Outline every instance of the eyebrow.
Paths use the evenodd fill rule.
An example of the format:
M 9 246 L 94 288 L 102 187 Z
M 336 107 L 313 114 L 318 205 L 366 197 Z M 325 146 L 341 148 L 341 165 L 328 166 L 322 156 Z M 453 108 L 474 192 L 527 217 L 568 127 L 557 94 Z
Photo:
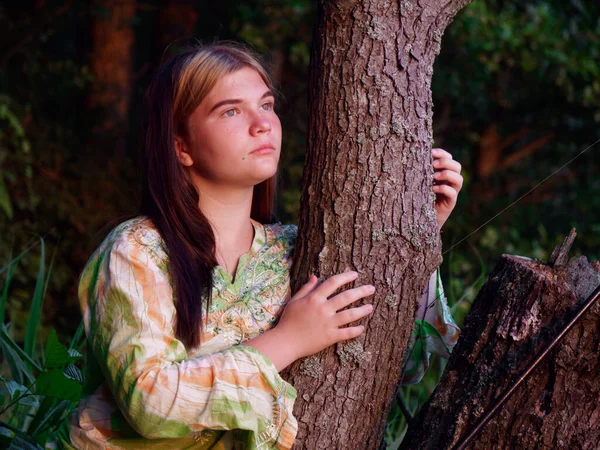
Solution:
M 225 105 L 231 105 L 243 103 L 243 99 L 226 99 L 217 103 L 213 106 L 209 112 L 209 114 L 211 113 L 218 108 Z M 270 90 L 268 90 L 261 96 L 260 100 L 261 100 L 267 97 L 274 97 L 274 93 Z

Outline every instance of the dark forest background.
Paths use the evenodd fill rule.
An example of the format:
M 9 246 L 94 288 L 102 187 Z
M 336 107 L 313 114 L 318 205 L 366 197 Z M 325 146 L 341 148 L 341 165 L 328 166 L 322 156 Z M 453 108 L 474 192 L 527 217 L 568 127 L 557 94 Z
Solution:
M 43 312 L 40 330 L 41 342 L 55 328 L 62 339 L 69 339 L 81 321 L 76 295 L 77 277 L 87 259 L 118 218 L 136 210 L 140 197 L 140 124 L 142 95 L 158 63 L 179 47 L 193 41 L 233 40 L 247 43 L 263 55 L 281 95 L 277 108 L 285 131 L 280 171 L 279 221 L 294 223 L 299 204 L 307 129 L 307 79 L 312 30 L 317 11 L 316 2 L 305 0 L 140 1 L 132 0 L 65 1 L 25 0 L 2 2 L 0 14 L 0 256 L 5 322 L 11 322 L 10 332 L 15 342 L 22 340 L 41 272 L 43 281 Z M 579 234 L 572 253 L 600 259 L 600 144 L 596 145 L 465 241 L 454 245 L 600 138 L 600 6 L 596 0 L 476 0 L 459 14 L 444 36 L 433 79 L 435 146 L 447 149 L 462 163 L 465 182 L 457 207 L 442 231 L 444 244 L 443 281 L 455 318 L 461 323 L 476 293 L 503 252 L 547 260 L 552 249 L 574 226 Z M 424 396 L 433 388 L 433 380 L 424 388 Z M 16 264 L 9 263 L 24 251 Z M 10 286 L 4 279 L 11 273 Z

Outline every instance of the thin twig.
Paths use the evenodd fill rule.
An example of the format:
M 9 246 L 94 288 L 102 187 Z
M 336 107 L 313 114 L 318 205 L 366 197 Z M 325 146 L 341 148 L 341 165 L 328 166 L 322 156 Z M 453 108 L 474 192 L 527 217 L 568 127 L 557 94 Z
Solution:
M 516 204 L 521 200 L 532 192 L 549 179 L 572 162 L 578 158 L 584 153 L 593 147 L 600 142 L 600 138 L 592 144 L 579 153 L 574 157 L 545 178 L 528 191 L 506 207 L 492 217 L 477 228 L 472 232 L 458 242 L 442 253 L 444 255 L 460 244 L 474 234 L 484 227 L 507 210 Z
M 404 400 L 401 395 L 401 391 L 400 387 L 399 387 L 396 392 L 396 401 L 401 411 L 404 416 L 408 426 L 413 421 L 413 417 L 404 401 Z
M 12 426 L 5 422 L 1 421 L 0 422 L 0 427 L 3 427 L 12 431 L 16 433 L 20 433 L 22 431 Z

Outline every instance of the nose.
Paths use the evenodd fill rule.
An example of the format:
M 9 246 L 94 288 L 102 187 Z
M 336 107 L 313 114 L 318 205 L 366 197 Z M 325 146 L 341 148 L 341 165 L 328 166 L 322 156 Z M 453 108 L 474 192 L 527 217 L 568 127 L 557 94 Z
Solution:
M 268 133 L 272 130 L 272 126 L 270 122 L 263 116 L 257 113 L 250 126 L 250 134 L 254 136 L 262 134 Z

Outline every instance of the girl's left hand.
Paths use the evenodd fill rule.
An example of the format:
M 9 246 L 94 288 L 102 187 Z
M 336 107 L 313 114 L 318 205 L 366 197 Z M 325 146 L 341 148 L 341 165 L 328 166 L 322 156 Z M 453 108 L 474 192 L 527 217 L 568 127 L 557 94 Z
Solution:
M 434 159 L 433 166 L 435 171 L 434 176 L 434 184 L 433 189 L 436 195 L 435 207 L 437 216 L 438 225 L 440 229 L 446 221 L 456 204 L 458 194 L 463 184 L 463 178 L 460 174 L 461 170 L 461 164 L 454 160 L 450 153 L 440 148 L 433 148 L 432 153 Z

